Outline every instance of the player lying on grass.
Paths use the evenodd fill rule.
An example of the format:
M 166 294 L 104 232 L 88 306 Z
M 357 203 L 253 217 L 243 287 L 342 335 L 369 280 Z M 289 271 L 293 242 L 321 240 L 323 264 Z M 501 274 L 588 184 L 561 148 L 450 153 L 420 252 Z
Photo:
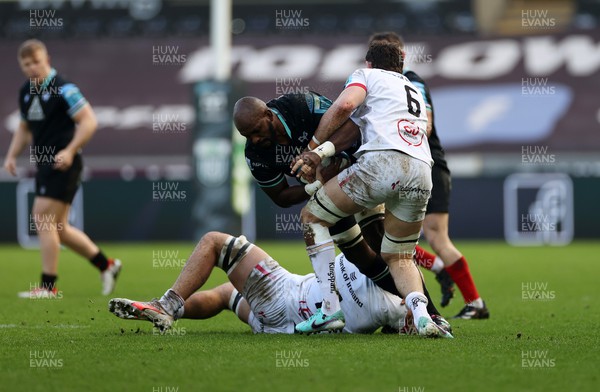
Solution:
M 302 275 L 292 274 L 282 267 L 262 249 L 246 240 L 244 236 L 237 237 L 217 232 L 209 232 L 200 240 L 174 284 L 160 299 L 144 302 L 121 298 L 114 298 L 109 301 L 109 311 L 123 319 L 146 320 L 162 331 L 169 329 L 175 320 L 182 318 L 195 319 L 204 319 L 212 317 L 225 309 L 230 309 L 256 333 L 295 333 L 295 325 L 306 320 L 317 311 L 323 297 L 314 274 Z M 336 257 L 335 264 L 336 283 L 341 299 L 341 306 L 346 316 L 344 332 L 353 333 L 371 333 L 383 326 L 398 326 L 405 318 L 407 311 L 400 298 L 381 289 L 346 260 L 343 254 Z M 219 267 L 227 273 L 230 282 L 210 290 L 197 292 L 206 282 L 214 267 Z
M 279 206 L 285 208 L 304 202 L 310 197 L 304 184 L 290 185 L 285 177 L 289 170 L 289 165 L 295 157 L 307 147 L 324 114 L 331 105 L 331 100 L 313 91 L 305 94 L 285 94 L 266 103 L 255 97 L 245 97 L 236 102 L 233 115 L 235 124 L 240 134 L 246 138 L 245 156 L 252 175 L 261 189 Z M 393 279 L 386 264 L 379 254 L 383 231 L 383 206 L 364 210 L 354 215 L 343 218 L 329 229 L 335 244 L 358 269 L 380 287 L 394 294 L 399 295 Z M 332 139 L 348 159 L 358 148 L 360 132 L 357 125 L 348 120 L 332 135 Z M 441 317 L 425 287 L 425 294 L 428 299 L 427 309 L 437 324 L 448 329 L 450 325 Z M 340 166 L 340 153 L 333 163 L 323 173 L 326 181 L 347 166 L 348 160 L 344 159 L 345 164 Z

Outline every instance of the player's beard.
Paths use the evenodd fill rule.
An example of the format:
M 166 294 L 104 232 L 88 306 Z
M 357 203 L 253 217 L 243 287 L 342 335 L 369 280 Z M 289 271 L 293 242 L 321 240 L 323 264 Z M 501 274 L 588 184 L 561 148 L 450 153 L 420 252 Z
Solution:
M 269 138 L 266 138 L 261 141 L 257 146 L 261 149 L 265 150 L 269 150 L 273 148 L 277 143 L 277 137 L 276 133 L 275 128 L 272 122 L 268 122 L 269 132 Z

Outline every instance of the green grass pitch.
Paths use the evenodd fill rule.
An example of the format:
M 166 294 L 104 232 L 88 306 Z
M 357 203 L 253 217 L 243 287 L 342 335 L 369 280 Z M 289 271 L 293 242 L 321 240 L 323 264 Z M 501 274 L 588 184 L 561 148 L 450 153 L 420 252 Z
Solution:
M 0 246 L 2 281 L 0 288 L 0 391 L 145 391 L 149 392 L 186 391 L 372 391 L 376 392 L 457 391 L 597 391 L 599 378 L 597 349 L 600 345 L 600 322 L 599 301 L 600 243 L 578 242 L 566 247 L 515 248 L 499 242 L 459 242 L 458 246 L 467 258 L 479 289 L 491 312 L 490 320 L 453 321 L 455 340 L 428 340 L 413 336 L 381 335 L 360 336 L 340 335 L 292 336 L 255 335 L 230 312 L 224 312 L 211 320 L 201 321 L 184 320 L 177 322 L 171 335 L 156 335 L 149 323 L 120 320 L 107 311 L 108 298 L 100 296 L 99 274 L 85 261 L 66 250 L 62 252 L 58 285 L 64 296 L 57 300 L 25 300 L 17 298 L 16 293 L 36 283 L 39 277 L 39 253 L 8 245 Z M 103 244 L 105 252 L 123 259 L 124 267 L 114 296 L 144 300 L 161 296 L 178 275 L 179 268 L 153 265 L 153 252 L 171 252 L 170 257 L 186 259 L 195 244 L 187 243 L 154 243 L 150 244 Z M 309 273 L 311 267 L 300 243 L 263 243 L 263 247 L 292 272 Z M 434 301 L 439 302 L 439 288 L 431 273 L 424 271 Z M 442 313 L 450 318 L 462 307 L 459 295 Z M 216 269 L 206 288 L 225 282 L 225 273 Z

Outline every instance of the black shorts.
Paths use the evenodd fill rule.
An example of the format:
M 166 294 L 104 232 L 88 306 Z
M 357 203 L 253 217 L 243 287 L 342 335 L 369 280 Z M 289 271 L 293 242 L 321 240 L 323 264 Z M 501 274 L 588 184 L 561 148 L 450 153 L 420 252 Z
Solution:
M 434 164 L 432 170 L 432 177 L 433 189 L 426 210 L 426 214 L 433 213 L 449 213 L 449 203 L 451 188 L 451 178 L 449 169 L 445 166 L 441 166 L 437 164 Z
M 83 166 L 82 159 L 80 154 L 75 154 L 71 167 L 66 171 L 55 170 L 51 165 L 45 165 L 39 166 L 35 177 L 36 195 L 59 200 L 68 204 L 71 204 L 80 184 L 82 168 Z

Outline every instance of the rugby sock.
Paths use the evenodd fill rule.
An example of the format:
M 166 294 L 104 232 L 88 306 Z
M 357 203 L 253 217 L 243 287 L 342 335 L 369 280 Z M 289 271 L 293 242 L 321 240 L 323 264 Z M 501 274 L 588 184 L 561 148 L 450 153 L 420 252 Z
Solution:
M 174 319 L 178 319 L 182 317 L 184 313 L 184 299 L 179 295 L 171 289 L 168 289 L 165 293 L 159 300 L 159 302 L 165 311 L 174 317 Z
M 408 294 L 406 298 L 406 306 L 412 311 L 414 319 L 415 326 L 420 318 L 421 317 L 425 317 L 431 319 L 431 318 L 427 311 L 427 307 L 428 301 L 424 294 L 415 291 Z
M 383 259 L 382 259 L 380 254 L 378 254 L 375 259 L 375 261 L 368 266 L 360 268 L 359 267 L 359 271 L 372 280 L 376 285 L 385 290 L 397 296 L 402 297 L 398 291 L 392 276 L 389 271 L 389 268 Z
M 323 298 L 321 310 L 324 315 L 331 315 L 341 309 L 335 283 L 335 250 L 333 241 L 328 241 L 309 246 L 306 248 L 314 270 Z
M 433 264 L 431 268 L 431 271 L 436 274 L 440 273 L 444 268 L 444 264 L 442 259 L 438 256 L 436 256 Z
M 102 272 L 108 268 L 108 264 L 109 264 L 108 260 L 104 254 L 100 250 L 95 256 L 90 259 L 90 262 L 97 268 Z
M 463 256 L 451 265 L 445 268 L 448 273 L 460 290 L 466 304 L 469 304 L 477 308 L 483 307 L 483 301 L 477 301 L 480 297 L 475 285 L 466 260 Z
M 428 252 L 423 248 L 421 246 L 417 245 L 415 249 L 415 253 L 414 258 L 418 265 L 426 269 L 431 270 L 435 260 L 436 256 L 433 254 Z
M 41 278 L 41 284 L 40 288 L 44 288 L 51 291 L 55 288 L 55 283 L 57 279 L 57 276 L 48 274 L 42 273 Z

